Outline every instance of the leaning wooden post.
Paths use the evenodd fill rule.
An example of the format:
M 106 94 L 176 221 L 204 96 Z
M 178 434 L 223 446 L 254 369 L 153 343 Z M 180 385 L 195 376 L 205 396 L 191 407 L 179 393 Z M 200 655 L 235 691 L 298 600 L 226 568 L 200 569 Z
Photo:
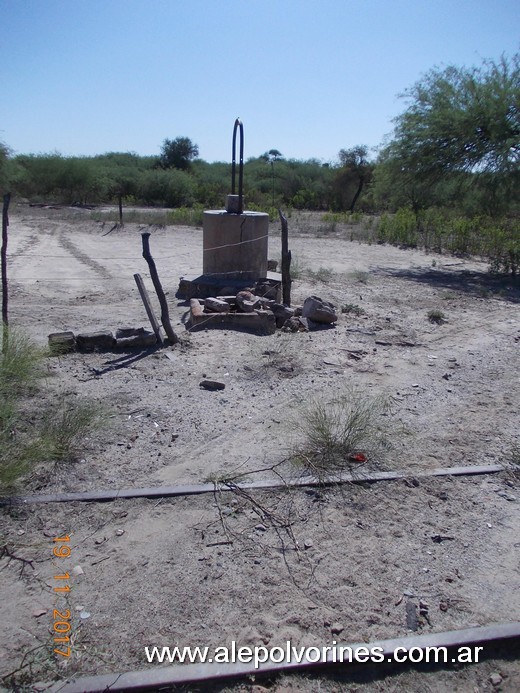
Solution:
M 8 227 L 9 223 L 8 216 L 8 212 L 10 200 L 10 193 L 6 193 L 3 197 L 2 228 L 1 263 L 2 300 L 2 319 L 3 331 L 2 352 L 6 353 L 8 345 L 8 291 L 7 268 L 7 261 Z
M 157 342 L 162 346 L 164 341 L 162 331 L 159 323 L 156 317 L 147 291 L 142 278 L 140 274 L 134 274 L 134 278 L 142 300 L 153 330 L 157 339 Z
M 291 282 L 292 282 L 290 274 L 291 256 L 291 252 L 288 248 L 288 224 L 287 219 L 279 208 L 279 214 L 281 222 L 281 267 L 283 304 L 290 307 L 291 301 Z
M 151 234 L 147 232 L 142 233 L 143 257 L 147 262 L 149 267 L 151 277 L 161 308 L 161 321 L 167 336 L 171 344 L 179 343 L 179 338 L 174 331 L 171 325 L 168 307 L 166 299 L 157 271 L 155 264 L 150 252 L 149 245 L 149 238 Z

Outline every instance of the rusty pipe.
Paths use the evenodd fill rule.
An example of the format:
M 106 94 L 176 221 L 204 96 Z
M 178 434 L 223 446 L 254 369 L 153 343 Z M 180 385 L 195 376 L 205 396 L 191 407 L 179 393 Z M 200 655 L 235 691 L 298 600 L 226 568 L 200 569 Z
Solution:
M 237 130 L 240 131 L 239 158 L 239 169 L 238 192 L 238 214 L 243 213 L 243 164 L 244 142 L 244 138 L 243 125 L 239 118 L 237 118 L 234 124 L 232 144 L 232 194 L 235 194 L 236 159 L 236 142 Z

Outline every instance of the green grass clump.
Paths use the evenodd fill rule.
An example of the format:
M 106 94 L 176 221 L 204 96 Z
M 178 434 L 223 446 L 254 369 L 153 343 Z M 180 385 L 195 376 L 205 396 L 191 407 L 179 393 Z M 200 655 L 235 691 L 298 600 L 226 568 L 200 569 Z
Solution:
M 201 227 L 203 224 L 203 213 L 204 209 L 200 204 L 192 207 L 182 207 L 166 212 L 166 225 L 184 225 Z
M 372 464 L 380 464 L 384 457 L 384 453 L 388 446 L 389 428 L 388 424 L 389 404 L 384 397 L 371 397 L 359 392 L 352 391 L 330 401 L 316 400 L 305 409 L 296 427 L 299 435 L 300 442 L 291 457 L 294 462 L 303 466 L 318 477 L 325 477 L 329 474 L 358 468 L 365 461 Z
M 92 402 L 72 402 L 63 401 L 49 410 L 42 419 L 37 440 L 33 444 L 33 455 L 35 451 L 39 458 L 44 460 L 61 461 L 72 459 L 78 455 L 85 437 L 99 426 L 101 422 L 101 413 L 98 406 Z
M 358 317 L 367 313 L 363 308 L 356 304 L 346 304 L 341 307 L 341 312 L 344 314 L 352 314 Z
M 442 324 L 446 322 L 446 317 L 443 311 L 436 309 L 429 311 L 427 315 L 429 321 L 436 324 Z
M 60 400 L 55 404 L 45 403 L 45 407 L 38 406 L 36 398 L 41 392 L 40 385 L 43 373 L 42 362 L 45 352 L 18 331 L 4 331 L 3 351 L 0 355 L 0 488 L 9 488 L 36 463 L 46 463 L 74 459 L 87 433 L 99 424 L 100 417 L 96 405 L 91 403 Z

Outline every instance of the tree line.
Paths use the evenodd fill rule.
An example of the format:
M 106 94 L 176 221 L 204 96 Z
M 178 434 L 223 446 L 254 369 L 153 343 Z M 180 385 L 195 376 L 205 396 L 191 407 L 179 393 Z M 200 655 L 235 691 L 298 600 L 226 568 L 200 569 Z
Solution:
M 418 217 L 422 211 L 434 208 L 449 209 L 463 215 L 518 218 L 520 193 L 520 58 L 518 53 L 509 59 L 503 57 L 498 61 L 484 61 L 479 67 L 432 69 L 401 96 L 407 102 L 404 111 L 394 120 L 394 131 L 374 155 L 363 145 L 339 150 L 337 162 L 324 163 L 318 159 L 301 160 L 287 159 L 275 148 L 244 163 L 244 193 L 247 205 L 258 208 L 285 207 L 314 210 L 378 213 L 409 209 Z M 114 201 L 120 197 L 127 203 L 155 206 L 221 208 L 230 189 L 230 164 L 222 162 L 208 163 L 199 157 L 198 146 L 187 137 L 163 140 L 160 156 L 140 156 L 134 153 L 112 152 L 90 157 L 64 157 L 57 153 L 12 155 L 6 145 L 0 145 L 0 185 L 14 194 L 32 201 L 53 201 L 71 204 L 94 204 Z

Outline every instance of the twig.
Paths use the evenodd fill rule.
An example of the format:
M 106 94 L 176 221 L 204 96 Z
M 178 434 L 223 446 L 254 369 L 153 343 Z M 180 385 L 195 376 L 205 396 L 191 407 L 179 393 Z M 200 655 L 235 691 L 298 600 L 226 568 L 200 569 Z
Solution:
M 206 545 L 207 548 L 217 546 L 228 545 L 232 545 L 234 541 L 230 540 L 226 540 L 224 541 L 220 541 L 207 544 Z
M 29 564 L 34 571 L 33 560 L 20 557 L 11 552 L 6 544 L 2 548 L 0 555 L 0 559 L 5 556 L 9 557 L 8 566 L 12 559 L 20 561 L 23 564 L 21 569 L 20 576 L 23 574 L 26 564 Z
M 3 675 L 1 680 L 4 681 L 8 679 L 26 667 L 31 665 L 31 663 L 26 665 L 24 663 L 27 657 L 34 652 L 40 649 L 48 647 L 44 644 L 43 644 L 33 648 L 25 653 L 18 668 L 12 671 L 5 675 Z

